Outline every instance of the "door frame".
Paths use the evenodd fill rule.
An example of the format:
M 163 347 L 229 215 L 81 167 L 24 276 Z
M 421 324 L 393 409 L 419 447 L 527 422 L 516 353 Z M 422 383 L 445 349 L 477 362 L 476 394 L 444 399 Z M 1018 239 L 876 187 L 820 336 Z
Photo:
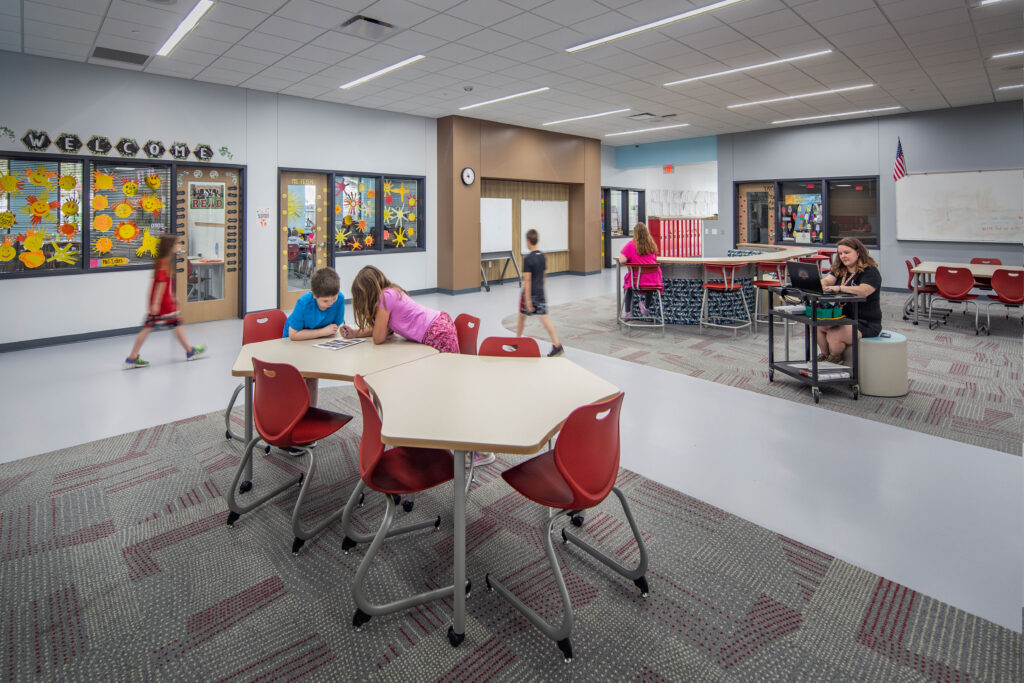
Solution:
M 285 174 L 290 173 L 305 175 L 325 175 L 325 181 L 323 201 L 323 226 L 315 226 L 320 238 L 320 228 L 323 227 L 322 241 L 317 242 L 317 254 L 314 268 L 319 268 L 328 265 L 328 207 L 333 205 L 334 195 L 334 189 L 331 179 L 334 171 L 304 168 L 278 167 L 278 174 L 276 187 L 277 203 L 277 232 L 276 246 L 278 258 L 275 268 L 277 275 L 277 308 L 283 310 L 294 308 L 295 301 L 286 301 L 284 295 L 287 285 L 287 271 L 282 274 L 281 259 L 283 255 L 285 268 L 287 268 L 287 245 L 282 243 L 282 236 L 287 230 L 287 221 L 282 221 L 282 179 Z M 303 292 L 299 292 L 295 299 L 299 297 Z M 329 249 L 333 255 L 333 246 Z

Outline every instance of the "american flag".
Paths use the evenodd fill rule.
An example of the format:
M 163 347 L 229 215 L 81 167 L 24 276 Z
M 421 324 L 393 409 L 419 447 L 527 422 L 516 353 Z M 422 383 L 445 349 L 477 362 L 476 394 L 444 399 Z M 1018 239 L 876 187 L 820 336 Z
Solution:
M 906 175 L 906 172 L 904 156 L 900 139 L 898 138 L 896 157 L 894 166 L 893 177 L 894 181 L 897 181 Z

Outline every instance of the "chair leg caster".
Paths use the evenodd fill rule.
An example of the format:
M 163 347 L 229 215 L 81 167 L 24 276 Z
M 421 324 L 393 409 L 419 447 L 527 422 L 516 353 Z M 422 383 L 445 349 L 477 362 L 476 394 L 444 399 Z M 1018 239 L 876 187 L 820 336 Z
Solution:
M 269 455 L 271 451 L 271 447 L 269 444 L 265 446 L 264 449 L 265 454 Z
M 642 576 L 634 581 L 634 584 L 640 589 L 642 598 L 647 598 L 649 594 L 649 586 L 645 576 Z
M 471 596 L 472 586 L 472 581 L 469 579 L 467 579 L 466 584 L 465 591 L 465 595 L 467 599 Z
M 571 522 L 574 526 L 578 527 L 582 527 L 584 520 L 584 516 L 581 514 L 576 514 L 571 517 Z
M 458 647 L 465 639 L 465 633 L 455 633 L 453 626 L 449 626 L 448 632 L 447 633 L 449 641 L 452 647 Z
M 233 438 L 231 433 L 230 430 L 226 430 L 225 433 L 225 438 L 230 441 Z
M 441 519 L 440 515 L 438 515 L 435 520 L 434 527 L 435 531 L 437 531 L 440 527 L 441 523 Z
M 365 499 L 365 492 L 361 492 L 360 495 L 358 503 L 358 507 L 363 507 Z
M 245 493 L 251 490 L 253 485 L 251 481 L 245 480 L 240 483 L 239 488 L 239 493 Z
M 392 498 L 395 504 L 396 505 L 400 504 L 402 499 L 400 495 L 396 494 L 392 494 Z
M 361 609 L 357 609 L 354 614 L 352 622 L 355 631 L 361 631 L 362 626 L 370 620 L 371 616 L 365 613 Z
M 304 480 L 305 472 L 301 472 L 303 473 L 300 473 L 297 482 L 296 480 L 296 485 L 300 487 L 302 486 Z
M 572 648 L 569 638 L 565 638 L 556 642 L 557 645 L 563 654 L 565 663 L 570 663 L 573 657 Z
M 230 511 L 226 521 L 227 527 L 233 527 L 234 523 L 239 519 L 240 515 L 234 511 Z
M 343 537 L 342 546 L 343 553 L 347 555 L 351 549 L 357 545 L 357 542 L 347 537 Z
M 488 593 L 489 592 L 493 592 L 493 587 L 489 579 L 489 573 L 488 573 L 486 574 L 485 575 L 485 581 Z
M 407 513 L 412 511 L 414 507 L 414 500 L 408 500 L 403 501 L 402 504 L 403 510 Z
M 305 540 L 297 537 L 295 537 L 293 541 L 292 548 L 292 555 L 298 555 L 301 548 L 304 546 Z
M 562 542 L 563 544 L 567 544 L 569 542 L 568 537 L 564 528 L 561 530 Z

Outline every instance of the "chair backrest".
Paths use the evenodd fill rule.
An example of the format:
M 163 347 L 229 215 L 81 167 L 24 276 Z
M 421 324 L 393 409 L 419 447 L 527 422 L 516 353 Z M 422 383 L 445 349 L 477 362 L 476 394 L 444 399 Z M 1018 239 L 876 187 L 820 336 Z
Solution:
M 755 263 L 759 272 L 761 272 L 773 274 L 777 280 L 781 283 L 785 281 L 786 269 L 786 262 L 782 261 L 763 261 Z
M 363 430 L 360 443 L 359 460 L 360 476 L 367 485 L 377 490 L 372 484 L 370 475 L 384 452 L 385 448 L 381 438 L 382 422 L 375 403 L 370 394 L 370 389 L 362 376 L 357 374 L 352 381 L 359 397 L 362 412 Z
M 480 319 L 466 313 L 462 313 L 455 318 L 454 323 L 456 329 L 460 353 L 468 355 L 477 355 L 477 341 L 479 330 Z
M 646 273 L 660 273 L 660 267 L 657 263 L 651 264 L 632 263 L 628 262 L 624 264 L 630 277 L 631 289 L 637 289 L 660 290 L 664 287 L 648 285 L 641 284 L 641 276 Z
M 921 264 L 922 262 L 920 258 L 915 256 L 912 259 L 915 267 Z
M 974 286 L 974 279 L 971 271 L 965 268 L 953 268 L 941 266 L 936 269 L 935 284 L 940 293 L 943 297 L 956 298 L 966 295 Z
M 915 265 L 909 260 L 904 260 L 908 271 L 908 288 L 910 291 L 914 291 L 914 275 L 912 271 Z
M 1012 271 L 1004 269 L 998 269 L 994 271 L 991 281 L 991 285 L 996 294 L 1003 302 L 1024 303 L 1024 273 L 1017 271 Z
M 309 409 L 309 394 L 307 386 L 299 371 L 294 366 L 284 363 L 268 363 L 253 357 L 254 378 L 253 401 L 253 415 L 255 427 L 260 435 L 268 444 L 275 445 L 282 441 L 287 445 L 291 431 Z
M 975 257 L 970 260 L 970 264 L 997 265 L 1002 265 L 1002 261 L 998 258 L 980 257 Z
M 540 348 L 536 341 L 529 337 L 488 337 L 481 342 L 478 354 L 482 356 L 509 357 L 540 357 Z
M 619 427 L 621 407 L 624 395 L 620 393 L 610 399 L 577 408 L 569 416 L 563 425 L 555 445 L 554 458 L 557 468 L 572 490 L 574 498 L 571 508 L 588 508 L 598 504 L 607 496 L 616 481 L 620 459 L 620 436 Z
M 242 345 L 282 338 L 283 333 L 287 318 L 283 311 L 276 309 L 271 309 L 265 311 L 253 312 L 246 315 L 243 321 Z
M 296 244 L 288 244 L 287 250 L 288 254 L 288 261 L 295 261 L 299 255 L 300 247 Z

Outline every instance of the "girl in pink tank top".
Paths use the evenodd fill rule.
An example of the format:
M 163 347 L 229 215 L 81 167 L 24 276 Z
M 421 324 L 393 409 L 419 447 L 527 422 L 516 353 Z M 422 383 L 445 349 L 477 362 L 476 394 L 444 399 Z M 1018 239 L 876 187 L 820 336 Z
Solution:
M 372 337 L 375 344 L 385 343 L 389 333 L 394 332 L 411 341 L 426 344 L 443 353 L 459 353 L 457 334 L 453 322 L 447 313 L 436 311 L 417 303 L 399 286 L 389 281 L 382 271 L 373 266 L 364 266 L 354 278 L 351 289 L 356 329 L 343 325 L 341 331 L 342 337 Z

